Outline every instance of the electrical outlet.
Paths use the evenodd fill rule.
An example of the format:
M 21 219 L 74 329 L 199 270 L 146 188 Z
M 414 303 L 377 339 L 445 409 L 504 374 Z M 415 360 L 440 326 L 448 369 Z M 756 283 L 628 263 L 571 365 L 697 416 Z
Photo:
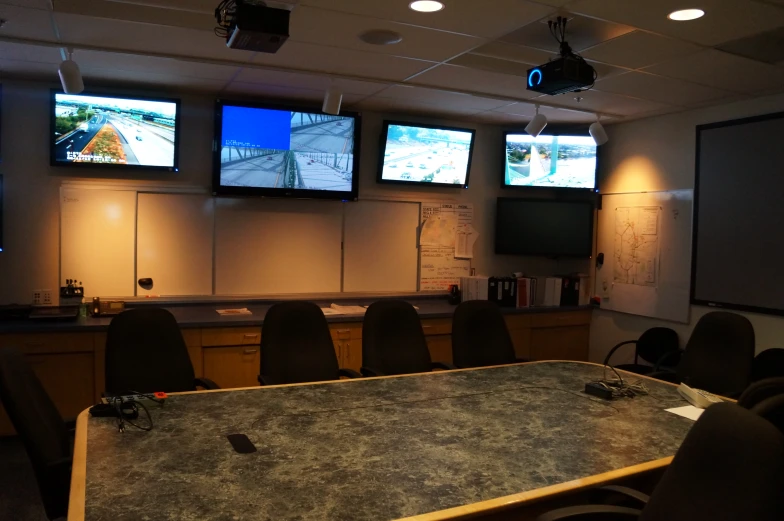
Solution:
M 53 297 L 51 289 L 39 289 L 37 290 L 33 290 L 32 299 L 32 305 L 37 306 L 49 306 L 53 305 Z

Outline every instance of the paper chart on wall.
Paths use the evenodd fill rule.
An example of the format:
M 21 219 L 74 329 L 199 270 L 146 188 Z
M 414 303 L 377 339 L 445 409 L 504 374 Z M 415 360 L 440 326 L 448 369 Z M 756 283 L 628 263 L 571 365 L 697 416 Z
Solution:
M 420 256 L 420 274 L 419 287 L 420 291 L 445 291 L 453 284 L 458 284 L 460 277 L 470 276 L 470 259 L 456 259 L 456 238 L 458 230 L 471 225 L 473 220 L 473 206 L 469 204 L 441 203 L 423 203 L 421 211 Z

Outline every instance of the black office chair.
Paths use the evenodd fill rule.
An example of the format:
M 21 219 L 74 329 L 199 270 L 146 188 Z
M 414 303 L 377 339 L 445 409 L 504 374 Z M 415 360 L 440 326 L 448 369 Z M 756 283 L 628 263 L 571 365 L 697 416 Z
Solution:
M 16 431 L 22 440 L 33 468 L 47 517 L 53 520 L 67 515 L 71 473 L 73 440 L 68 427 L 38 379 L 19 351 L 9 348 L 2 348 L 0 352 L 0 399 Z
M 260 348 L 261 356 L 259 381 L 260 385 L 271 385 L 336 380 L 343 376 L 354 378 L 362 376 L 354 370 L 339 368 L 338 362 L 326 318 L 320 308 L 312 302 L 293 301 L 275 304 L 268 311 L 264 319 Z
M 777 378 L 767 378 L 750 384 L 743 392 L 738 399 L 738 405 L 748 409 L 751 409 L 759 403 L 770 398 L 780 395 L 784 395 L 784 376 Z
M 614 365 L 613 367 L 635 373 L 644 375 L 652 373 L 655 367 L 666 361 L 671 368 L 677 366 L 680 356 L 679 339 L 678 335 L 674 330 L 664 327 L 655 327 L 647 330 L 636 340 L 630 340 L 622 342 L 613 347 L 607 355 L 604 361 L 604 365 L 610 365 L 610 360 L 613 354 L 622 346 L 634 344 L 635 348 L 634 363 Z M 640 358 L 651 365 L 639 364 Z
M 362 343 L 362 356 L 363 366 L 360 372 L 365 376 L 393 375 L 428 372 L 434 369 L 454 369 L 454 367 L 445 363 L 432 361 L 430 353 L 418 314 L 411 304 L 402 300 L 382 300 L 369 305 L 363 320 Z
M 755 349 L 755 336 L 753 327 L 748 319 L 738 314 L 727 312 L 710 312 L 699 319 L 687 343 L 680 362 L 674 371 L 661 371 L 652 373 L 648 376 L 676 383 L 683 382 L 690 386 L 724 396 L 736 397 L 747 387 L 751 380 L 751 373 Z
M 682 521 L 706 520 L 715 521 L 771 521 L 784 519 L 784 497 L 781 493 L 781 485 L 784 478 L 784 435 L 763 418 L 734 404 L 724 403 L 710 406 L 692 428 L 650 498 L 633 490 L 627 496 L 642 509 L 618 506 L 590 505 L 563 508 L 541 515 L 536 521 L 593 521 L 597 520 Z M 624 491 L 624 487 L 610 487 L 616 493 Z
M 454 312 L 452 326 L 452 343 L 453 363 L 456 367 L 465 368 L 510 364 L 527 361 L 516 357 L 513 344 L 505 322 L 497 304 L 490 301 L 471 300 L 460 304 Z
M 784 349 L 780 348 L 771 348 L 763 351 L 756 355 L 752 365 L 752 381 L 757 381 L 769 378 L 784 377 Z
M 750 410 L 754 413 L 764 418 L 784 433 L 784 394 L 778 394 L 760 401 L 753 406 Z
M 207 389 L 219 389 L 218 384 L 206 378 L 196 378 L 186 345 L 174 316 L 164 308 L 144 307 L 124 311 L 111 320 L 107 334 L 105 363 L 106 391 L 112 395 L 126 394 L 134 392 L 144 393 L 193 391 L 200 387 Z

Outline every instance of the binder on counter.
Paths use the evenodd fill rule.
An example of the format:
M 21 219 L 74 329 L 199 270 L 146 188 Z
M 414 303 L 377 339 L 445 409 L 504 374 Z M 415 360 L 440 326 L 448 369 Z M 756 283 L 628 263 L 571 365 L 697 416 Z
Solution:
M 469 277 L 460 277 L 461 299 L 462 302 L 472 300 L 488 300 L 489 296 L 489 284 L 490 280 L 488 277 L 478 276 L 473 276 Z

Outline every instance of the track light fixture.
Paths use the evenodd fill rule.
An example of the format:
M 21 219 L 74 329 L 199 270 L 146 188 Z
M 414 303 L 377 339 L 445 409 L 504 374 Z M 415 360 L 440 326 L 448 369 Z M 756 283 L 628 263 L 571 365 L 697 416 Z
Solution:
M 339 114 L 342 101 L 342 91 L 332 84 L 330 84 L 325 94 L 322 107 L 322 111 L 328 114 L 335 115 Z
M 525 128 L 525 130 L 530 136 L 537 137 L 547 125 L 547 119 L 545 115 L 539 113 L 540 104 L 535 105 L 536 110 L 536 114 L 534 117 Z
M 72 58 L 73 50 L 68 48 L 68 59 L 61 62 L 58 71 L 63 90 L 68 94 L 76 94 L 81 93 L 84 89 L 83 79 L 78 65 Z
M 601 116 L 597 115 L 597 121 L 591 124 L 589 128 L 589 133 L 598 147 L 608 142 L 609 139 L 607 134 L 600 121 L 600 117 Z

